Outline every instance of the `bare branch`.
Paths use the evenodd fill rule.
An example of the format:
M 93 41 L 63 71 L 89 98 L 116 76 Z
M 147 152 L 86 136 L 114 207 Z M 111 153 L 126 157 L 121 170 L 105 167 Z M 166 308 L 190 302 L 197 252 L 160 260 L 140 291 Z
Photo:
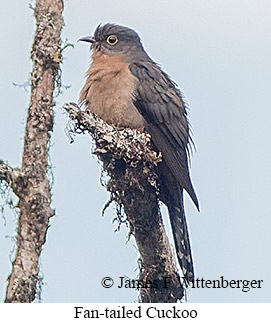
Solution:
M 81 111 L 75 103 L 64 104 L 64 109 L 68 112 L 69 116 L 73 121 L 70 125 L 70 134 L 88 132 L 94 138 L 96 147 L 93 153 L 102 161 L 104 169 L 110 177 L 107 188 L 111 195 L 111 200 L 116 202 L 120 208 L 124 208 L 130 228 L 130 232 L 134 235 L 141 257 L 140 289 L 142 302 L 175 302 L 184 296 L 184 289 L 181 284 L 161 218 L 159 206 L 159 195 L 158 176 L 156 172 L 156 166 L 161 161 L 161 157 L 152 147 L 149 135 L 136 130 L 126 129 L 119 130 L 108 125 L 95 115 L 87 111 Z
M 20 172 L 20 170 L 16 168 L 13 168 L 7 163 L 0 159 L 0 181 L 5 181 L 10 188 L 12 189 L 15 194 L 19 197 L 21 189 L 22 183 L 22 178 Z
M 17 246 L 16 256 L 12 266 L 12 272 L 9 278 L 5 302 L 32 302 L 36 296 L 39 283 L 39 259 L 42 247 L 45 242 L 50 217 L 55 214 L 51 206 L 51 190 L 48 178 L 48 151 L 50 136 L 54 122 L 53 105 L 54 107 L 53 94 L 59 79 L 59 64 L 61 60 L 61 44 L 60 35 L 63 24 L 62 12 L 63 0 L 36 0 L 36 6 L 34 11 L 37 24 L 31 56 L 33 63 L 33 68 L 31 78 L 31 97 L 26 127 L 22 165 L 20 175 L 24 179 L 16 189 L 16 193 L 19 197 L 18 205 L 20 212 L 18 225 Z M 6 178 L 9 182 L 14 172 L 2 172 L 6 174 Z
M 16 177 L 14 173 L 14 169 L 5 162 L 4 161 L 0 159 L 0 180 L 7 182 L 7 184 L 11 186 L 14 181 L 15 177 Z

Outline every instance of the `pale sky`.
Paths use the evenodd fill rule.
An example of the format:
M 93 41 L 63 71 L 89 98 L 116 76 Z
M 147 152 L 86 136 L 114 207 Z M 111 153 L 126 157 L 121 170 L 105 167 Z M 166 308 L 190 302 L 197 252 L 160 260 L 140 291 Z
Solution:
M 89 45 L 76 42 L 80 37 L 92 34 L 96 26 L 102 22 L 114 22 L 134 28 L 139 34 L 148 53 L 179 85 L 190 107 L 190 118 L 197 150 L 192 159 L 191 173 L 201 206 L 201 213 L 197 212 L 190 200 L 186 195 L 185 204 L 197 277 L 214 280 L 222 276 L 229 280 L 263 280 L 262 288 L 243 292 L 239 289 L 194 289 L 189 292 L 188 302 L 270 302 L 271 277 L 270 245 L 271 215 L 269 208 L 271 177 L 270 85 L 271 71 L 271 1 L 241 0 L 163 0 L 121 0 L 109 1 L 65 0 L 63 39 L 75 44 L 74 48 L 65 49 L 62 68 L 63 74 L 63 84 L 72 86 L 56 99 L 56 121 L 52 139 L 51 158 L 54 167 L 53 206 L 56 210 L 56 215 L 52 220 L 41 258 L 41 271 L 44 278 L 42 289 L 42 302 L 133 302 L 137 300 L 137 292 L 131 289 L 103 288 L 100 282 L 104 276 L 111 276 L 117 284 L 120 276 L 137 277 L 137 266 L 138 254 L 133 239 L 127 242 L 128 230 L 123 226 L 120 232 L 114 232 L 116 225 L 111 223 L 115 213 L 112 207 L 103 218 L 100 212 L 110 196 L 100 184 L 100 166 L 95 157 L 91 155 L 91 140 L 87 134 L 78 136 L 71 145 L 65 133 L 67 118 L 60 109 L 64 102 L 77 101 L 90 60 Z M 29 100 L 29 90 L 13 86 L 12 82 L 20 84 L 28 81 L 31 70 L 30 51 L 34 29 L 34 19 L 32 10 L 28 8 L 29 1 L 4 1 L 0 13 L 0 27 L 1 50 L 0 54 L 1 82 L 0 157 L 15 167 L 20 164 L 23 142 L 25 118 Z M 16 224 L 16 216 L 6 208 L 5 218 L 0 218 L 0 280 L 1 302 L 4 298 L 5 282 L 10 272 L 11 264 L 9 257 L 13 249 Z

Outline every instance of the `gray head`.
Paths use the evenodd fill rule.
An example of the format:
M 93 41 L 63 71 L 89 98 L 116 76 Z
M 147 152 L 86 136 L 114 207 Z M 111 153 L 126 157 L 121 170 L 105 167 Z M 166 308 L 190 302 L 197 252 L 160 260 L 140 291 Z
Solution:
M 94 51 L 99 51 L 106 55 L 123 55 L 128 62 L 144 60 L 149 59 L 148 55 L 145 52 L 140 39 L 137 33 L 133 30 L 127 27 L 122 26 L 108 23 L 104 25 L 98 25 L 94 33 L 94 36 L 81 38 L 80 41 L 84 41 L 92 43 L 91 47 Z

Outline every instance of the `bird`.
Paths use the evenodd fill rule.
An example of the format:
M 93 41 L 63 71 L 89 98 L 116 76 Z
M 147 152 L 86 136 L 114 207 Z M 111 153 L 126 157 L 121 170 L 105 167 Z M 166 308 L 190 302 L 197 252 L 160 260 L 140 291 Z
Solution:
M 121 128 L 139 129 L 150 134 L 152 144 L 162 155 L 162 160 L 158 165 L 160 192 L 160 200 L 167 206 L 173 235 L 177 258 L 186 282 L 194 281 L 194 268 L 187 224 L 184 209 L 183 193 L 185 189 L 199 211 L 199 203 L 190 176 L 189 166 L 190 154 L 194 144 L 191 133 L 191 127 L 188 118 L 188 108 L 177 85 L 147 53 L 137 32 L 128 27 L 110 23 L 98 25 L 93 35 L 81 38 L 78 40 L 91 43 L 92 59 L 90 66 L 86 74 L 86 80 L 80 92 L 78 103 L 97 115 L 108 124 Z

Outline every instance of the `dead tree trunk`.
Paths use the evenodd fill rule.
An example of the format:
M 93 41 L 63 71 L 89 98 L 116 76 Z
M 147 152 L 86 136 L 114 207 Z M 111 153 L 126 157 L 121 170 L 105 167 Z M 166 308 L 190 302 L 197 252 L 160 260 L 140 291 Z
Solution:
M 37 284 L 39 280 L 39 259 L 42 247 L 45 241 L 50 217 L 54 216 L 54 211 L 51 207 L 51 199 L 50 184 L 48 178 L 48 154 L 50 135 L 53 129 L 54 119 L 53 108 L 54 104 L 53 95 L 56 85 L 59 80 L 59 64 L 61 60 L 61 41 L 60 37 L 63 24 L 62 12 L 63 0 L 36 0 L 36 5 L 34 10 L 36 21 L 36 29 L 31 56 L 33 67 L 31 78 L 31 97 L 26 126 L 22 164 L 20 169 L 13 169 L 1 160 L 0 165 L 0 180 L 5 181 L 12 189 L 19 199 L 18 207 L 19 213 L 16 256 L 12 266 L 12 271 L 9 277 L 5 302 L 31 302 L 35 299 L 37 291 Z
M 141 302 L 175 302 L 184 296 L 184 289 L 180 281 L 162 221 L 159 206 L 159 189 L 157 180 L 156 165 L 161 161 L 161 157 L 152 148 L 149 135 L 130 129 L 118 130 L 110 126 L 91 113 L 81 111 L 76 104 L 65 104 L 64 108 L 73 122 L 70 130 L 71 134 L 86 131 L 94 138 L 96 146 L 94 152 L 103 163 L 103 168 L 110 178 L 107 184 L 107 189 L 111 195 L 111 200 L 116 202 L 119 208 L 123 208 L 129 222 L 130 232 L 135 238 L 141 258 L 141 270 L 139 280 Z

